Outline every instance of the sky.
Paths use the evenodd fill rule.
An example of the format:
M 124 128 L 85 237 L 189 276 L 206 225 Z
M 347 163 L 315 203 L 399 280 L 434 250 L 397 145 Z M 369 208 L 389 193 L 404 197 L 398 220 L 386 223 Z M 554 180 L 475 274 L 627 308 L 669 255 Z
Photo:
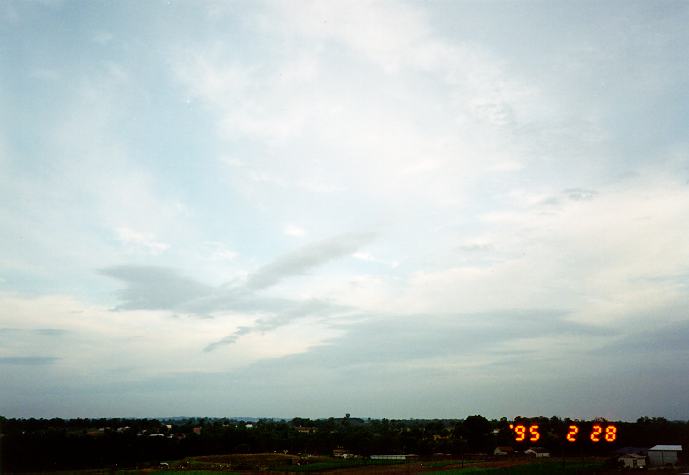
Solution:
M 681 1 L 296 1 L 9 1 L 0 2 L 0 410 L 5 417 L 138 417 L 197 416 L 435 418 L 546 416 L 632 420 L 644 415 L 689 420 L 689 3 Z

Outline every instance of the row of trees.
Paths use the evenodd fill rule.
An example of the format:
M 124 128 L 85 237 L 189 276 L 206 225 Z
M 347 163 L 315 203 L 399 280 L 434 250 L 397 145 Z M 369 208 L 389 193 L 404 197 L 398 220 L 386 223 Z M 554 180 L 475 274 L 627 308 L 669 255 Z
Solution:
M 341 418 L 320 419 L 266 420 L 251 423 L 227 419 L 154 420 L 150 419 L 0 419 L 2 471 L 30 471 L 114 466 L 127 467 L 164 460 L 173 460 L 195 455 L 283 451 L 306 454 L 331 454 L 334 448 L 342 448 L 359 455 L 390 453 L 414 453 L 423 457 L 438 453 L 461 456 L 471 453 L 491 453 L 496 446 L 509 445 L 524 449 L 534 445 L 546 447 L 558 455 L 565 450 L 575 450 L 577 455 L 610 451 L 613 447 L 630 446 L 646 447 L 660 443 L 682 443 L 689 446 L 689 422 L 673 422 L 660 418 L 641 418 L 635 423 L 618 423 L 618 439 L 615 444 L 586 444 L 568 445 L 564 440 L 570 420 L 556 417 L 546 418 L 518 419 L 512 423 L 538 424 L 541 437 L 536 444 L 516 443 L 508 419 L 488 420 L 478 414 L 461 420 L 404 420 Z

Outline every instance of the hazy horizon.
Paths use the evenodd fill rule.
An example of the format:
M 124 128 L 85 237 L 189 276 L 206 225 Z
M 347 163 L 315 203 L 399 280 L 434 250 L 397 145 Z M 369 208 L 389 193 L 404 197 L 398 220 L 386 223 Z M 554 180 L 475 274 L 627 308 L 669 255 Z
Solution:
M 379 418 L 451 418 L 532 415 L 633 420 L 644 415 L 689 420 L 689 36 L 689 2 L 674 1 L 582 2 L 368 1 L 87 1 L 37 0 L 0 3 L 0 415 L 7 417 L 142 417 L 149 414 L 280 414 L 315 418 L 348 413 Z
M 253 423 L 263 421 L 279 421 L 290 422 L 296 419 L 303 419 L 317 421 L 347 419 L 346 414 L 317 417 L 310 417 L 302 415 L 288 416 L 244 416 L 222 415 L 186 415 L 158 416 L 153 415 L 133 416 L 86 416 L 72 417 L 68 416 L 12 417 L 8 419 L 42 419 L 47 420 L 55 418 L 66 420 L 84 419 L 129 420 L 154 420 L 163 421 L 202 420 L 206 419 L 213 420 L 221 420 L 225 419 L 237 422 Z M 480 416 L 490 421 L 500 421 L 503 417 L 512 422 L 517 418 L 531 420 L 544 417 L 550 419 L 554 417 L 564 420 L 569 419 L 573 421 L 588 422 L 600 419 L 600 417 L 574 418 L 568 416 L 537 414 L 506 416 L 489 416 L 482 414 L 467 414 L 462 416 L 441 418 L 437 417 L 399 417 L 391 418 L 366 415 L 349 414 L 349 418 L 366 421 L 397 420 L 404 421 L 465 420 L 469 417 Z M 611 422 L 636 423 L 642 418 L 663 419 L 669 422 L 689 422 L 689 420 L 681 419 L 670 419 L 660 416 L 645 415 L 634 418 L 605 419 Z

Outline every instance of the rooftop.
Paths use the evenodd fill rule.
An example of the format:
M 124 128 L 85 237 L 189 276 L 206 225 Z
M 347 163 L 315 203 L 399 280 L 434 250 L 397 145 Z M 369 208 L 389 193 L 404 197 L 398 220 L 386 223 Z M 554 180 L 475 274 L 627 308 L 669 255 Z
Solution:
M 682 446 L 680 445 L 657 445 L 649 449 L 649 451 L 682 451 Z

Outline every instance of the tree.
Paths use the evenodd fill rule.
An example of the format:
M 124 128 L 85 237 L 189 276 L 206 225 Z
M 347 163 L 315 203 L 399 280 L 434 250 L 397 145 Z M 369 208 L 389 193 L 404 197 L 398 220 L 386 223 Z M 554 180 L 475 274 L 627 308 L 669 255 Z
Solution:
M 466 417 L 463 426 L 464 435 L 467 441 L 468 450 L 474 452 L 487 452 L 491 450 L 493 444 L 492 435 L 492 428 L 490 423 L 485 417 L 478 415 Z

